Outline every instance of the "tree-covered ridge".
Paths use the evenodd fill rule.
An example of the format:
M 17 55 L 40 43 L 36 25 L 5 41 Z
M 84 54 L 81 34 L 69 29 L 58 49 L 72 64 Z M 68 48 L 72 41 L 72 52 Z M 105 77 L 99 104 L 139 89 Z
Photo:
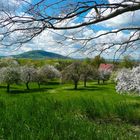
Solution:
M 35 59 L 43 59 L 47 58 L 56 59 L 67 59 L 71 57 L 64 56 L 56 53 L 54 53 L 41 50 L 35 50 L 26 52 L 16 55 L 12 55 L 9 57 L 20 58 Z

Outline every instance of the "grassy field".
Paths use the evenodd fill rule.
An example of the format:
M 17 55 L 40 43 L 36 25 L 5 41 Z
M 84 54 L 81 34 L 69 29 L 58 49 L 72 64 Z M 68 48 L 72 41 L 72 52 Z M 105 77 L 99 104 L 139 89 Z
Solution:
M 0 86 L 0 139 L 9 140 L 140 140 L 140 97 L 136 96 L 119 95 L 115 92 L 114 85 L 110 84 L 104 85 L 97 85 L 94 83 L 88 83 L 88 88 L 83 88 L 83 85 L 80 85 L 78 90 L 76 91 L 72 89 L 74 87 L 71 85 L 61 85 L 54 82 L 42 87 L 40 91 L 35 84 L 30 85 L 31 89 L 30 91 L 25 90 L 25 85 L 16 86 L 12 86 L 11 94 L 6 93 L 4 86 Z

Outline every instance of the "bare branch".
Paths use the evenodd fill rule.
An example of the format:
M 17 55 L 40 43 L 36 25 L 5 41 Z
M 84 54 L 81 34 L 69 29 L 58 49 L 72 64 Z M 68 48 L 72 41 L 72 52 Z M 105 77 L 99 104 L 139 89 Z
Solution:
M 105 52 L 110 49 L 117 47 L 115 54 L 121 51 L 122 53 L 128 51 L 126 50 L 134 47 L 140 40 L 140 25 L 136 26 L 126 26 L 119 28 L 111 30 L 111 29 L 101 33 L 88 36 L 83 36 L 84 29 L 91 28 L 94 33 L 94 26 L 97 26 L 97 24 L 127 13 L 135 12 L 140 9 L 140 4 L 139 0 L 126 0 L 116 3 L 112 3 L 106 2 L 102 0 L 98 2 L 94 0 L 80 0 L 76 1 L 74 0 L 70 1 L 66 0 L 58 0 L 53 2 L 46 0 L 40 0 L 34 3 L 27 0 L 21 0 L 21 2 L 24 6 L 11 11 L 6 8 L 1 8 L 0 13 L 0 37 L 1 45 L 9 47 L 10 46 L 21 46 L 22 44 L 30 42 L 44 31 L 56 32 L 55 33 L 62 38 L 55 42 L 65 46 L 66 39 L 72 42 L 66 45 L 77 43 L 81 46 L 75 51 L 80 51 L 82 50 L 88 54 L 99 50 L 100 54 Z M 107 42 L 97 42 L 97 40 L 106 36 L 117 35 L 123 32 L 127 32 L 128 37 L 122 41 Z M 64 34 L 59 33 L 59 30 L 69 32 L 71 33 L 62 33 Z M 92 11 L 94 12 L 88 17 L 86 15 Z M 79 38 L 78 34 L 81 34 Z

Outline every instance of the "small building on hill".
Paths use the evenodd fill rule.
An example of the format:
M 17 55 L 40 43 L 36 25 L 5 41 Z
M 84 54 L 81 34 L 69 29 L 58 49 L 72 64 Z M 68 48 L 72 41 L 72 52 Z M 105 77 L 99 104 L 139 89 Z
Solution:
M 100 70 L 113 71 L 114 67 L 114 65 L 112 64 L 100 64 L 99 69 Z
M 98 84 L 100 84 L 100 80 L 104 81 L 103 82 L 103 83 L 107 80 L 109 80 L 109 78 L 114 68 L 114 65 L 112 64 L 100 64 L 98 71 Z

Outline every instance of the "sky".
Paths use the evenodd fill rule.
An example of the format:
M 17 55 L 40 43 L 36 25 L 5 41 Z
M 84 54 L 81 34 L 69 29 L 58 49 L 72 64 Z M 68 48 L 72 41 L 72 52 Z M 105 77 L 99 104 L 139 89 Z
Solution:
M 27 51 L 36 50 L 43 50 L 56 53 L 67 56 L 68 55 L 72 57 L 78 58 L 85 57 L 93 57 L 99 54 L 96 52 L 91 53 L 94 46 L 95 48 L 94 44 L 97 44 L 101 42 L 104 42 L 112 40 L 117 42 L 118 41 L 127 39 L 129 35 L 133 33 L 134 32 L 121 32 L 116 35 L 116 34 L 111 35 L 102 37 L 94 41 L 87 44 L 86 49 L 88 49 L 88 51 L 83 50 L 81 51 L 76 51 L 82 47 L 82 46 L 79 42 L 71 43 L 71 41 L 69 40 L 64 41 L 64 46 L 60 43 L 63 39 L 63 37 L 57 34 L 63 34 L 66 32 L 67 35 L 70 35 L 75 32 L 77 33 L 76 36 L 78 38 L 83 37 L 87 38 L 91 36 L 96 35 L 95 36 L 110 30 L 115 30 L 121 27 L 130 26 L 138 26 L 140 23 L 140 10 L 138 10 L 130 14 L 129 12 L 111 19 L 100 23 L 90 27 L 85 27 L 81 32 L 81 29 L 77 29 L 68 31 L 61 31 L 61 30 L 54 33 L 54 31 L 46 30 L 44 31 L 38 36 L 31 41 L 25 44 L 21 47 L 17 49 L 9 48 L 3 48 L 3 46 L 0 46 L 0 55 L 13 55 L 22 53 Z M 0 10 L 3 6 L 6 10 L 8 3 L 8 5 L 11 9 L 11 10 L 15 8 L 23 8 L 24 5 L 20 3 L 20 0 L 0 0 Z M 108 58 L 108 59 L 113 58 L 113 53 L 114 49 L 109 49 L 104 55 L 103 53 L 103 57 Z M 90 17 L 92 16 L 96 13 L 94 12 L 96 11 L 92 10 L 88 12 L 87 12 L 85 16 L 86 18 L 82 19 L 83 20 L 87 21 L 89 16 Z M 139 58 L 140 56 L 140 50 L 137 50 L 131 54 L 133 56 L 131 57 Z M 77 18 L 77 20 L 73 20 L 68 24 L 73 25 L 74 25 L 81 20 L 80 18 Z M 123 0 L 108 0 L 109 3 L 120 2 Z M 108 14 L 109 10 L 108 12 L 107 10 L 105 14 Z M 28 0 L 29 3 L 33 0 Z M 35 2 L 39 0 L 34 0 L 34 2 Z M 19 15 L 21 11 L 19 9 Z M 53 11 L 49 11 L 51 15 L 51 13 Z M 52 0 L 51 2 L 52 2 L 56 0 Z M 129 52 L 127 53 L 130 54 Z

